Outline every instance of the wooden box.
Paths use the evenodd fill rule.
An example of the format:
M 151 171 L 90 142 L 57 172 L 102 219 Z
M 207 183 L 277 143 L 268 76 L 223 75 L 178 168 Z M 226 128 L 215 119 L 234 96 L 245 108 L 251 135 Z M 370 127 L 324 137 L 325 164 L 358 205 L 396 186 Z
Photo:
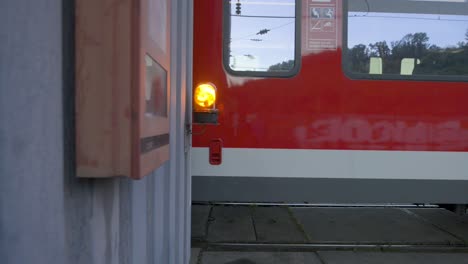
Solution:
M 124 176 L 139 179 L 156 169 L 169 159 L 170 48 L 170 0 L 76 0 L 76 25 L 75 29 L 76 45 L 76 148 L 77 176 L 99 178 L 103 177 Z

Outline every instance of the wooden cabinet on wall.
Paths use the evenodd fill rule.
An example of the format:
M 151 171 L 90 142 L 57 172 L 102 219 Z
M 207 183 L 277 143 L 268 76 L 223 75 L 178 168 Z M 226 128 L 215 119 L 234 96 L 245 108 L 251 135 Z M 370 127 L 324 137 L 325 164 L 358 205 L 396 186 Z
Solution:
M 76 0 L 76 25 L 75 29 L 76 63 L 76 150 L 77 176 L 99 178 L 103 177 L 124 176 L 140 179 L 166 162 L 169 157 L 169 136 L 170 58 L 170 0 Z

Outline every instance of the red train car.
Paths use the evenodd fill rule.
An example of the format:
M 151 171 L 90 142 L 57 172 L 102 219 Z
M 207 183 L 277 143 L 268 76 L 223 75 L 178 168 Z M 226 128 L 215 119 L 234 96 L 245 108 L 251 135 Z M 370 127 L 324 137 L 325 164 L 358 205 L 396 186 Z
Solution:
M 468 2 L 462 0 L 199 0 L 195 4 L 194 49 L 194 84 L 213 83 L 216 87 L 216 107 L 218 116 L 217 125 L 198 124 L 193 127 L 192 148 L 193 201 L 334 202 L 395 202 L 468 203 Z

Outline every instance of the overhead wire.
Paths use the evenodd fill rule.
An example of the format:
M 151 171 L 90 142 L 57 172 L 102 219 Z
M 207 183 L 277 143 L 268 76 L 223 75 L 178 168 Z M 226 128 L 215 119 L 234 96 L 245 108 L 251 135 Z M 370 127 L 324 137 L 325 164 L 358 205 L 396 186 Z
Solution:
M 400 19 L 407 19 L 424 20 L 441 21 L 445 21 L 464 22 L 468 22 L 468 18 L 467 20 L 461 19 L 454 19 L 434 18 L 429 18 L 417 17 L 413 17 L 393 16 L 388 16 L 374 15 L 370 15 L 366 14 L 364 15 L 348 15 L 348 17 L 353 18 L 367 17 L 380 18 Z
M 252 34 L 246 35 L 245 36 L 233 39 L 232 38 L 230 42 L 242 40 L 246 40 L 253 36 L 257 36 L 260 31 L 257 32 Z M 286 23 L 276 27 L 270 28 L 269 31 L 275 30 L 286 26 L 294 23 L 296 21 L 292 21 L 287 23 Z

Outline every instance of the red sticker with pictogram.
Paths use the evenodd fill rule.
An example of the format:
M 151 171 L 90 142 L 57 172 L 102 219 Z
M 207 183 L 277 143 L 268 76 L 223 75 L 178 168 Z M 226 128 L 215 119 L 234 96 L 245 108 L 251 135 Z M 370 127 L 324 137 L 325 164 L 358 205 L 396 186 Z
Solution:
M 309 0 L 307 8 L 307 19 L 308 17 L 307 26 L 307 50 L 337 50 L 337 44 L 337 7 L 336 0 Z

